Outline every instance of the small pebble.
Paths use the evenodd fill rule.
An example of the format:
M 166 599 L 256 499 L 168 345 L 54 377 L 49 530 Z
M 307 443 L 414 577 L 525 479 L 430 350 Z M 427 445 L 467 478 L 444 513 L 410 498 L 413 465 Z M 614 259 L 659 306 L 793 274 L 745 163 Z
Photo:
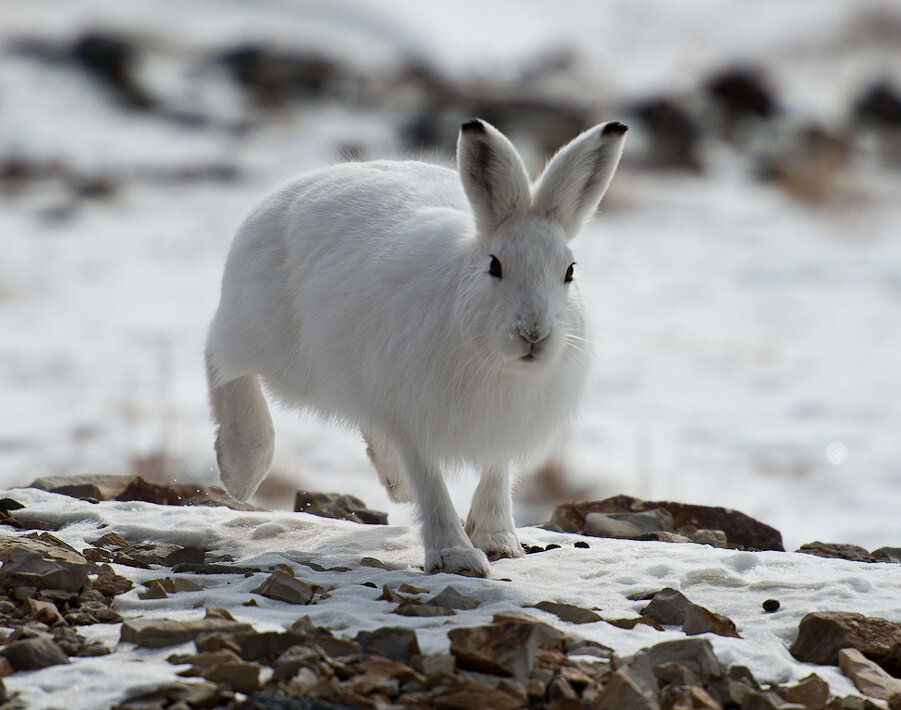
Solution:
M 587 542 L 583 541 L 577 541 L 574 543 L 574 547 L 579 548 L 588 549 L 591 547 L 590 546 Z
M 373 588 L 378 588 L 376 584 L 370 581 L 369 581 L 361 583 L 363 587 L 364 586 L 365 586 Z
M 548 545 L 544 548 L 546 552 L 547 551 L 554 549 L 560 549 L 561 545 L 553 543 Z
M 779 610 L 780 606 L 780 602 L 775 599 L 768 599 L 763 602 L 762 606 L 765 611 L 770 613 Z

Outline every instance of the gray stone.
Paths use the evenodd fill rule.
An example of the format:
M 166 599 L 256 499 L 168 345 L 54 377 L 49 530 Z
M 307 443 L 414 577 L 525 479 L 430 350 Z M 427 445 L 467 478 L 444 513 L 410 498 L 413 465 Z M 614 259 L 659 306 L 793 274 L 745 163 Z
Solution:
M 368 509 L 363 501 L 349 494 L 324 493 L 301 490 L 296 493 L 294 510 L 319 516 L 337 519 L 350 520 L 354 522 L 370 524 L 387 524 L 388 520 L 387 513 Z
M 639 612 L 663 625 L 682 625 L 685 621 L 687 611 L 692 602 L 679 591 L 672 588 L 665 588 L 653 595 L 649 604 Z
M 856 545 L 837 543 L 825 543 L 818 541 L 807 543 L 798 548 L 797 552 L 828 558 L 838 558 L 861 562 L 874 562 L 875 560 L 865 548 Z
M 901 563 L 901 548 L 897 547 L 882 547 L 875 550 L 871 553 L 871 557 L 875 560 L 881 562 L 886 562 Z
M 670 662 L 681 664 L 697 675 L 705 686 L 725 675 L 725 669 L 715 655 L 710 641 L 705 638 L 692 638 L 663 642 L 649 648 L 643 649 L 635 656 L 645 657 L 652 668 Z
M 470 610 L 479 606 L 479 601 L 472 597 L 466 596 L 462 594 L 452 586 L 449 585 L 441 592 L 427 601 L 430 604 L 448 609 L 463 610 Z
M 290 568 L 285 565 L 278 565 L 269 577 L 257 588 L 253 592 L 269 598 L 294 604 L 307 604 L 311 602 L 315 594 L 315 587 L 295 578 Z
M 894 649 L 901 645 L 901 622 L 890 621 L 879 617 L 867 617 L 859 613 L 835 611 L 831 612 L 815 612 L 808 614 L 801 620 L 797 638 L 788 651 L 799 661 L 827 665 L 838 665 L 838 651 L 843 648 L 855 648 L 878 663 L 889 659 Z
M 31 587 L 39 589 L 59 589 L 72 592 L 79 592 L 85 584 L 91 564 L 79 553 L 47 532 L 39 534 L 32 533 L 17 537 L 8 537 L 0 539 L 0 560 L 3 564 L 0 570 L 0 587 Z
M 50 666 L 68 663 L 68 658 L 62 649 L 51 639 L 41 636 L 14 641 L 0 650 L 0 655 L 4 656 L 16 671 L 35 670 L 45 668 Z
M 875 662 L 867 658 L 858 650 L 851 648 L 845 648 L 838 652 L 839 667 L 844 675 L 850 678 L 859 691 L 868 696 L 885 700 L 901 695 L 901 679 L 894 678 L 885 671 Z
M 631 513 L 618 513 L 608 514 L 596 512 L 588 513 L 585 517 L 584 529 L 586 534 L 602 537 L 630 539 L 644 534 L 656 532 L 673 532 L 673 516 L 665 510 L 658 508 L 641 512 Z
M 402 627 L 383 627 L 370 631 L 360 631 L 354 639 L 366 653 L 377 654 L 393 660 L 409 663 L 412 656 L 420 653 L 417 637 L 413 629 Z

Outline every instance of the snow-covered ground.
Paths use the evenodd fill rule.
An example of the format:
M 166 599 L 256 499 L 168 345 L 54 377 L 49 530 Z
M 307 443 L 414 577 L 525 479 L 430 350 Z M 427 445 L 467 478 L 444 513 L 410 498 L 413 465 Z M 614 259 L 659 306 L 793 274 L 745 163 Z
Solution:
M 561 544 L 561 548 L 493 563 L 491 579 L 422 574 L 422 549 L 416 533 L 406 526 L 368 526 L 285 512 L 238 512 L 224 508 L 165 507 L 141 502 L 93 504 L 33 489 L 1 491 L 24 504 L 26 517 L 64 526 L 54 534 L 80 551 L 100 535 L 113 531 L 129 539 L 199 546 L 216 553 L 233 555 L 236 564 L 268 569 L 280 562 L 291 565 L 300 579 L 325 588 L 329 597 L 301 607 L 252 594 L 266 575 L 172 575 L 169 570 L 113 566 L 117 572 L 139 582 L 166 576 L 187 576 L 205 586 L 202 591 L 177 593 L 165 599 L 140 600 L 140 586 L 116 598 L 114 609 L 124 616 L 184 620 L 201 618 L 205 606 L 226 607 L 238 621 L 250 622 L 258 631 L 283 630 L 304 614 L 344 639 L 385 625 L 414 627 L 423 653 L 448 652 L 448 626 L 471 626 L 490 623 L 494 614 L 549 600 L 598 609 L 604 618 L 634 618 L 647 602 L 628 601 L 627 595 L 670 587 L 679 589 L 692 601 L 733 619 L 742 638 L 728 638 L 706 634 L 724 665 L 746 665 L 759 681 L 790 684 L 814 672 L 829 683 L 832 695 L 858 694 L 836 667 L 795 662 L 787 650 L 804 615 L 813 611 L 846 610 L 901 621 L 901 566 L 892 563 L 864 564 L 794 553 L 734 551 L 697 545 L 585 538 L 530 528 L 520 529 L 521 540 L 529 544 Z M 111 656 L 72 659 L 72 663 L 5 677 L 6 689 L 19 692 L 30 708 L 61 708 L 95 710 L 176 680 L 181 668 L 165 661 L 171 654 L 195 652 L 192 643 L 155 650 L 119 643 L 119 624 L 100 624 L 79 628 L 80 634 L 116 649 Z M 403 582 L 437 593 L 449 585 L 481 602 L 479 607 L 450 617 L 413 618 L 390 613 L 397 604 L 376 600 L 385 584 L 395 591 Z M 643 624 L 627 631 L 600 621 L 576 626 L 540 610 L 525 610 L 571 635 L 604 643 L 621 657 L 662 641 L 686 637 L 678 630 L 657 631 Z M 397 570 L 385 571 L 358 564 L 364 556 L 374 556 Z M 344 572 L 315 572 L 305 562 L 352 568 Z M 776 597 L 782 608 L 772 615 L 761 611 L 762 601 Z M 574 548 L 576 539 L 588 540 L 590 549 Z M 259 606 L 242 605 L 253 598 Z
M 492 78 L 501 84 L 540 58 L 565 50 L 576 56 L 568 81 L 554 90 L 579 93 L 607 119 L 635 99 L 696 90 L 710 73 L 738 61 L 763 67 L 786 114 L 844 131 L 850 105 L 869 81 L 901 74 L 901 13 L 891 0 L 777 2 L 575 2 L 554 13 L 542 2 L 284 2 L 159 2 L 6 0 L 0 14 L 0 160 L 18 156 L 44 164 L 56 161 L 79 175 L 111 176 L 116 189 L 109 199 L 77 201 L 59 179 L 45 178 L 0 198 L 0 485 L 19 485 L 46 473 L 119 472 L 154 454 L 165 453 L 176 479 L 211 482 L 215 474 L 201 360 L 205 329 L 217 302 L 218 280 L 231 236 L 241 218 L 267 190 L 293 173 L 331 162 L 342 148 L 356 145 L 375 158 L 404 152 L 397 130 L 404 106 L 347 107 L 335 99 L 298 105 L 262 120 L 230 79 L 203 57 L 251 40 L 322 51 L 359 67 L 391 73 L 413 56 L 456 78 Z M 572 488 L 591 498 L 618 493 L 736 507 L 779 528 L 790 547 L 815 539 L 858 543 L 870 548 L 901 543 L 901 367 L 901 176 L 866 150 L 846 165 L 837 199 L 813 206 L 799 202 L 774 185 L 758 183 L 742 147 L 719 148 L 705 177 L 645 172 L 626 159 L 602 214 L 574 246 L 594 325 L 597 366 L 581 418 L 557 448 Z M 188 127 L 150 113 L 123 111 L 84 72 L 10 51 L 14 39 L 66 40 L 97 26 L 139 36 L 147 49 L 137 75 L 165 104 L 214 116 L 217 121 Z M 386 501 L 356 436 L 286 412 L 277 417 L 276 472 L 294 486 L 354 492 L 404 525 L 411 512 Z M 223 165 L 239 172 L 233 181 L 161 179 L 185 169 Z M 647 546 L 616 542 L 610 554 L 642 556 L 640 576 L 656 565 Z M 453 487 L 461 512 L 475 482 L 464 475 Z M 751 574 L 793 575 L 763 556 Z M 728 554 L 697 551 L 726 566 Z M 536 522 L 535 513 L 523 506 L 519 522 Z M 241 133 L 227 127 L 247 119 L 252 127 Z

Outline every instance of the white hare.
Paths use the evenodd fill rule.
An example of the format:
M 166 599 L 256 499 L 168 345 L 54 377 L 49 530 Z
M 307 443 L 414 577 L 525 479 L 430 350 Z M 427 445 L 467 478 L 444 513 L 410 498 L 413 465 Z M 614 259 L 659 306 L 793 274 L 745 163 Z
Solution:
M 620 160 L 627 126 L 611 121 L 585 131 L 557 153 L 533 186 L 515 148 L 503 134 L 482 119 L 463 123 L 457 146 L 458 171 L 414 161 L 346 163 L 308 173 L 278 189 L 248 216 L 237 233 L 225 267 L 220 304 L 208 334 L 207 361 L 212 411 L 218 426 L 216 450 L 222 480 L 230 494 L 243 501 L 252 495 L 270 468 L 274 444 L 273 426 L 260 384 L 285 403 L 336 418 L 359 428 L 368 444 L 367 452 L 392 500 L 416 502 L 421 522 L 426 571 L 487 576 L 489 559 L 521 556 L 511 508 L 510 465 L 533 457 L 575 413 L 590 364 L 583 311 L 573 279 L 574 258 L 567 244 L 595 211 Z M 482 472 L 464 528 L 444 484 L 442 468 L 471 464 Z

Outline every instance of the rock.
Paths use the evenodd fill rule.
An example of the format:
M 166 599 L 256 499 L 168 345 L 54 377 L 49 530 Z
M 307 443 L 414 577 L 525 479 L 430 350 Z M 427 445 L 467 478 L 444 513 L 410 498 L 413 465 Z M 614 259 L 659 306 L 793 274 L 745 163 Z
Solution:
M 867 696 L 887 700 L 897 695 L 901 697 L 901 679 L 894 678 L 873 661 L 865 657 L 859 650 L 852 648 L 845 648 L 838 651 L 838 662 L 843 674 L 851 679 L 857 689 Z
M 226 683 L 235 691 L 243 693 L 251 693 L 259 688 L 259 681 L 260 665 L 239 661 L 223 661 L 203 670 L 202 675 L 205 679 L 217 683 Z
M 3 564 L 0 570 L 0 587 L 24 587 L 29 586 L 39 589 L 57 589 L 79 592 L 86 582 L 90 563 L 79 553 L 47 532 L 39 534 L 31 533 L 18 537 L 10 537 L 0 538 L 0 560 Z
M 685 686 L 702 686 L 702 683 L 696 674 L 688 668 L 678 663 L 672 662 L 666 662 L 652 668 L 652 672 L 657 680 L 658 685 L 662 688 L 668 685 Z
M 726 616 L 714 613 L 697 604 L 691 604 L 687 609 L 682 629 L 685 634 L 690 636 L 710 632 L 722 636 L 741 638 L 736 629 L 734 622 Z
M 901 642 L 901 623 L 891 621 L 878 617 L 867 617 L 859 613 L 834 611 L 830 612 L 814 612 L 806 615 L 800 622 L 798 636 L 790 648 L 790 652 L 798 661 L 829 665 L 838 665 L 838 651 L 844 648 L 854 648 L 862 652 L 865 656 L 878 663 L 889 658 L 891 653 Z
M 441 675 L 452 676 L 456 671 L 456 663 L 455 659 L 452 655 L 444 653 L 436 653 L 432 654 L 420 654 L 412 659 L 412 664 L 414 668 L 428 678 L 430 678 Z
M 131 619 L 123 623 L 120 634 L 120 642 L 129 642 L 141 647 L 152 648 L 161 648 L 190 641 L 203 634 L 218 632 L 243 633 L 252 633 L 253 629 L 249 624 L 214 618 L 185 621 L 174 621 L 166 619 Z
M 390 565 L 374 557 L 367 556 L 362 558 L 359 563 L 362 566 L 385 570 L 388 571 L 402 569 L 402 566 Z
M 720 530 L 716 530 L 700 529 L 689 535 L 689 539 L 696 544 L 705 544 L 715 547 L 724 548 L 728 546 L 728 540 L 725 533 Z
M 652 509 L 635 513 L 620 513 L 608 514 L 595 512 L 585 515 L 584 532 L 589 535 L 614 538 L 631 539 L 647 533 L 664 531 L 673 533 L 673 516 L 663 509 Z
M 387 513 L 368 509 L 363 501 L 351 495 L 346 494 L 322 493 L 299 490 L 295 498 L 295 512 L 304 512 L 323 517 L 346 520 L 350 520 L 354 522 L 370 524 L 388 524 Z
M 543 601 L 529 607 L 539 609 L 555 615 L 562 620 L 577 624 L 581 624 L 590 623 L 603 620 L 601 616 L 595 612 L 581 607 L 569 604 L 547 601 Z
M 131 580 L 116 574 L 110 565 L 106 564 L 101 566 L 96 578 L 90 582 L 91 588 L 96 590 L 108 597 L 113 597 L 128 591 L 134 586 Z
M 146 583 L 146 590 L 138 593 L 139 599 L 144 600 L 163 599 L 168 598 L 168 594 L 159 581 L 151 581 Z
M 434 698 L 433 702 L 435 710 L 474 710 L 478 708 L 490 708 L 494 710 L 517 710 L 523 707 L 523 703 L 518 699 L 492 686 L 481 683 L 472 682 Z
M 635 106 L 635 113 L 644 124 L 651 140 L 646 153 L 646 160 L 651 167 L 662 169 L 678 169 L 699 172 L 702 167 L 699 148 L 702 132 L 697 122 L 685 108 L 669 98 L 657 98 Z
M 310 604 L 315 594 L 315 587 L 295 578 L 293 571 L 289 566 L 280 564 L 260 586 L 252 591 L 268 598 L 293 604 Z
M 857 116 L 874 124 L 888 128 L 901 129 L 901 96 L 896 89 L 887 82 L 877 82 L 868 88 L 860 97 L 855 104 L 854 111 Z
M 767 599 L 762 603 L 762 607 L 764 611 L 768 613 L 772 613 L 779 610 L 781 605 L 779 601 L 775 599 Z
M 105 32 L 90 32 L 76 40 L 71 49 L 71 56 L 81 67 L 104 85 L 120 103 L 132 109 L 150 109 L 154 107 L 155 102 L 137 82 L 133 71 L 137 53 L 134 41 L 126 37 Z
M 186 563 L 180 563 L 172 567 L 172 572 L 179 573 L 206 574 L 224 574 L 249 575 L 267 571 L 257 567 L 251 567 L 235 565 L 211 563 L 198 564 Z
M 901 563 L 901 548 L 895 547 L 882 547 L 873 551 L 871 554 L 872 559 L 881 562 L 886 562 Z
M 417 617 L 426 617 L 455 615 L 455 611 L 448 608 L 430 603 L 423 602 L 415 598 L 405 598 L 392 613 L 406 616 Z
M 835 543 L 826 543 L 815 541 L 815 542 L 803 544 L 798 548 L 797 552 L 828 558 L 838 558 L 861 562 L 874 562 L 873 558 L 865 548 L 856 545 Z
M 97 547 L 109 549 L 114 548 L 125 548 L 129 547 L 130 543 L 117 533 L 113 532 L 109 532 L 89 543 Z
M 776 105 L 771 93 L 756 70 L 738 67 L 720 73 L 709 80 L 706 87 L 708 92 L 725 110 L 732 118 L 768 118 L 776 114 Z
M 656 698 L 652 698 L 636 684 L 634 680 L 622 671 L 617 671 L 611 675 L 600 691 L 599 697 L 593 706 L 593 710 L 660 710 Z
M 706 686 L 724 676 L 725 669 L 715 655 L 710 640 L 693 638 L 662 642 L 649 648 L 643 649 L 634 655 L 647 660 L 651 668 L 668 663 L 677 663 L 691 670 L 701 681 Z
M 635 618 L 603 619 L 607 623 L 617 627 L 630 630 L 635 628 L 639 624 L 647 625 L 659 631 L 665 630 L 659 622 L 649 617 L 643 615 Z
M 692 604 L 681 592 L 672 588 L 664 588 L 653 595 L 649 604 L 641 610 L 642 616 L 647 617 L 663 625 L 681 625 L 685 622 L 686 612 Z
M 221 701 L 222 692 L 217 684 L 204 681 L 191 683 L 175 683 L 165 688 L 165 698 L 173 703 L 173 708 L 175 703 L 182 702 L 191 708 L 209 708 L 220 707 L 226 703 Z
M 683 530 L 690 534 L 698 530 L 719 530 L 726 534 L 729 547 L 739 549 L 784 551 L 781 534 L 773 528 L 738 511 L 722 508 L 662 501 L 643 501 L 627 496 L 617 496 L 603 500 L 561 504 L 556 507 L 551 523 L 566 532 L 583 532 L 586 515 L 595 512 L 607 514 L 640 512 L 657 508 L 666 510 L 673 516 L 675 533 L 683 534 Z
M 417 637 L 413 629 L 402 627 L 382 627 L 372 631 L 360 631 L 353 640 L 367 653 L 380 655 L 390 659 L 409 664 L 411 657 L 420 653 Z
M 484 626 L 452 629 L 448 634 L 451 643 L 450 650 L 455 657 L 460 668 L 510 677 L 527 678 L 532 668 L 539 641 L 539 634 L 536 624 L 517 620 L 511 620 Z
M 821 710 L 828 700 L 829 694 L 829 685 L 816 674 L 811 674 L 798 682 L 796 685 L 777 690 L 788 702 L 802 705 L 809 710 Z
M 463 610 L 470 610 L 478 607 L 480 603 L 477 599 L 462 594 L 452 586 L 449 585 L 441 592 L 427 601 L 430 604 L 448 609 Z M 400 590 L 403 591 L 403 586 Z
M 13 669 L 17 671 L 34 670 L 45 668 L 50 666 L 68 663 L 68 658 L 62 649 L 52 640 L 42 636 L 32 638 L 22 639 L 10 643 L 0 650 L 0 654 L 8 660 Z
M 722 706 L 702 687 L 695 685 L 683 686 L 671 685 L 664 688 L 660 696 L 661 705 L 672 710 L 720 710 Z
M 34 480 L 30 487 L 49 492 L 80 499 L 107 500 L 114 500 L 120 493 L 126 489 L 133 476 L 129 475 L 105 475 L 85 474 L 83 475 L 42 477 Z
M 423 594 L 428 592 L 430 590 L 418 587 L 417 587 L 408 583 L 403 583 L 398 587 L 398 591 L 402 593 L 409 594 Z
M 49 627 L 60 625 L 65 625 L 66 622 L 60 614 L 55 604 L 47 601 L 41 601 L 29 598 L 25 602 L 24 608 L 26 613 L 29 617 L 45 624 Z

